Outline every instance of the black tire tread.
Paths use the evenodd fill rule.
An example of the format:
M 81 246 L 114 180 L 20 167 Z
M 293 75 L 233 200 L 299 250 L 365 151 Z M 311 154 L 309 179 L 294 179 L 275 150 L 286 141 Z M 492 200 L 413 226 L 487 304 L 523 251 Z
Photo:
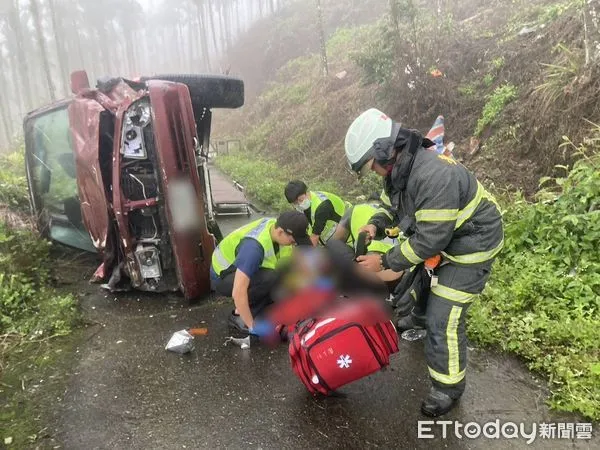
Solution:
M 243 106 L 244 102 L 244 84 L 242 79 L 223 75 L 181 74 L 162 74 L 142 78 L 143 83 L 150 80 L 162 80 L 185 84 L 188 88 L 190 92 L 190 96 L 194 107 L 217 108 L 223 108 L 234 109 Z

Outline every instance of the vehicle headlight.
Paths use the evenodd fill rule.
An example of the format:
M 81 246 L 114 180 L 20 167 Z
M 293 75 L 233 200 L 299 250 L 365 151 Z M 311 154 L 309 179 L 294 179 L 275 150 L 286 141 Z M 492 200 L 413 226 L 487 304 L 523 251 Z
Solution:
M 135 159 L 146 159 L 147 155 L 144 139 L 144 134 L 143 129 L 150 123 L 151 117 L 151 106 L 146 98 L 131 105 L 125 113 L 122 140 L 121 152 L 126 158 Z
M 140 127 L 144 127 L 150 122 L 151 118 L 151 109 L 150 105 L 148 101 L 140 101 L 131 105 L 126 114 L 126 125 Z

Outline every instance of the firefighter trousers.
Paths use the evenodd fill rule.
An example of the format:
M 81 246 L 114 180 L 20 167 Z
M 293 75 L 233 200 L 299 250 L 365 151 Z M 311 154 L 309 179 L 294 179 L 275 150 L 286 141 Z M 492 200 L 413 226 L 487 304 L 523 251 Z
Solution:
M 478 294 L 482 292 L 489 278 L 493 259 L 481 264 L 470 266 L 462 266 L 451 264 L 444 265 L 436 270 L 438 281 L 436 286 L 432 286 L 427 303 L 426 318 L 427 334 L 425 350 L 429 373 L 434 387 L 455 399 L 459 398 L 464 391 L 466 382 L 465 376 L 467 363 L 466 317 L 468 308 Z

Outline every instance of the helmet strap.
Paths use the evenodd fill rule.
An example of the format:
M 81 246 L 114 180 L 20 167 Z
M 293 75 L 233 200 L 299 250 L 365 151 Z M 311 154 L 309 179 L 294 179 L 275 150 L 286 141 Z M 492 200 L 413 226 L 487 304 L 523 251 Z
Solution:
M 374 141 L 373 146 L 374 158 L 376 163 L 382 167 L 386 167 L 394 162 L 396 158 L 396 152 L 394 146 L 395 138 L 389 137 L 384 138 L 380 138 Z

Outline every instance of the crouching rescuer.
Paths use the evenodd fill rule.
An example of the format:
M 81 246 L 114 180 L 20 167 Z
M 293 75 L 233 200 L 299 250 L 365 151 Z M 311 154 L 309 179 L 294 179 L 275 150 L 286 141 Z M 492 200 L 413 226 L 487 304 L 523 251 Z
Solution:
M 305 183 L 299 180 L 293 180 L 288 183 L 284 190 L 284 194 L 288 202 L 293 205 L 296 210 L 304 213 L 309 221 L 310 226 L 311 240 L 315 247 L 320 243 L 323 245 L 331 238 L 337 225 L 347 209 L 350 205 L 335 194 L 319 191 L 310 191 Z
M 286 261 L 292 255 L 292 245 L 313 245 L 307 233 L 308 221 L 304 214 L 296 211 L 283 212 L 277 219 L 263 218 L 250 223 L 234 231 L 223 239 L 213 253 L 211 268 L 211 280 L 214 290 L 221 295 L 233 298 L 235 306 L 229 320 L 229 326 L 245 334 L 250 333 L 259 336 L 271 335 L 274 331 L 272 325 L 261 318 L 269 306 L 273 303 L 272 292 L 278 283 L 280 263 Z
M 398 226 L 408 238 L 382 255 L 366 255 L 358 258 L 360 265 L 367 270 L 377 272 L 388 268 L 398 272 L 420 264 L 425 260 L 441 254 L 442 262 L 434 272 L 426 310 L 426 358 L 433 387 L 421 406 L 422 413 L 429 416 L 440 416 L 452 409 L 464 392 L 467 361 L 466 312 L 475 297 L 483 291 L 489 277 L 493 261 L 503 247 L 503 229 L 500 210 L 494 199 L 465 167 L 452 159 L 427 149 L 435 144 L 416 131 L 403 128 L 377 109 L 370 109 L 359 116 L 349 127 L 345 140 L 345 151 L 350 168 L 361 176 L 372 170 L 384 178 L 385 191 L 391 202 L 392 220 L 384 214 L 375 215 L 363 229 L 373 238 L 383 236 L 387 227 Z

